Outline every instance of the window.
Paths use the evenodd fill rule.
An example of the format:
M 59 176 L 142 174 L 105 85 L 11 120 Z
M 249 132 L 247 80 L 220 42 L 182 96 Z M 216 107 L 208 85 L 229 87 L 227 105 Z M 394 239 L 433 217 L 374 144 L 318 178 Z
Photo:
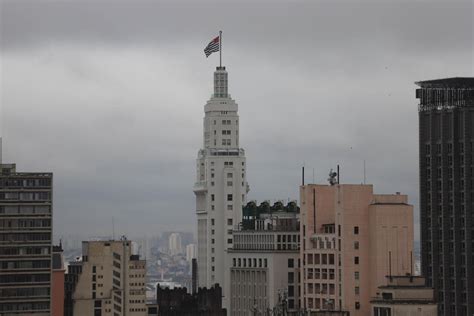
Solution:
M 359 248 L 359 243 L 360 242 L 356 241 L 354 243 L 354 249 L 358 250 Z
M 294 273 L 292 272 L 288 272 L 288 283 L 294 283 Z
M 354 234 L 357 235 L 359 234 L 359 227 L 358 226 L 354 226 Z
M 227 178 L 232 178 L 233 176 L 233 174 L 231 173 L 227 173 Z
M 227 206 L 227 210 L 232 211 L 233 210 L 233 206 L 234 205 L 230 204 L 228 205 Z
M 232 244 L 232 239 L 231 238 L 227 240 L 227 242 L 228 244 Z
M 360 293 L 360 289 L 357 285 L 354 289 L 354 291 L 355 295 L 359 295 Z
M 227 201 L 232 201 L 233 199 L 233 198 L 232 194 L 228 194 L 227 197 Z
M 233 182 L 231 181 L 227 181 L 227 186 L 232 186 L 233 184 Z
M 360 274 L 359 276 L 359 271 L 355 271 L 354 274 L 354 276 L 355 280 L 359 280 Z
M 214 226 L 215 224 L 215 219 L 211 219 L 211 225 Z
M 211 194 L 211 201 L 215 201 L 215 195 L 213 194 Z
M 293 268 L 294 266 L 294 259 L 293 258 L 289 258 L 288 261 L 288 266 L 289 268 Z
M 229 218 L 228 220 L 227 218 L 227 225 L 232 225 L 233 223 L 233 219 Z
M 354 264 L 358 265 L 359 263 L 359 257 L 357 256 L 355 257 L 354 258 Z
M 215 205 L 211 205 L 211 210 L 215 210 Z
M 355 302 L 355 309 L 359 310 L 360 308 L 360 302 Z

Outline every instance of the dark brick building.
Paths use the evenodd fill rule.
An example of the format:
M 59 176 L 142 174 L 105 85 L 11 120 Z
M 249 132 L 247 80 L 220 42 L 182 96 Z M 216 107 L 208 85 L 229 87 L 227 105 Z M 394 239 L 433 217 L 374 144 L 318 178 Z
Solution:
M 204 288 L 199 288 L 196 294 L 188 294 L 186 288 L 177 288 L 173 289 L 157 287 L 157 303 L 158 307 L 157 311 L 159 316 L 226 316 L 226 309 L 222 309 L 222 288 L 217 284 L 213 287 L 208 289 Z
M 420 88 L 416 90 L 416 96 L 419 100 L 419 147 L 420 187 L 420 213 L 422 257 L 422 273 L 427 279 L 427 285 L 435 287 L 435 295 L 439 303 L 439 315 L 474 315 L 474 260 L 473 256 L 474 238 L 473 180 L 474 126 L 474 78 L 448 78 L 435 80 L 421 81 L 416 83 Z

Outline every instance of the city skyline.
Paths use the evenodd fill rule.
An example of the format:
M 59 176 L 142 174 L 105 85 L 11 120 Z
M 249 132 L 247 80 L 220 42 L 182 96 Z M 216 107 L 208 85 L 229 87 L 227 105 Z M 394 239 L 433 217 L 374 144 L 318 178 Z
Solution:
M 116 236 L 148 231 L 163 231 L 172 225 L 176 231 L 195 231 L 194 196 L 189 189 L 194 183 L 195 158 L 202 138 L 202 108 L 212 92 L 212 73 L 218 62 L 217 56 L 204 57 L 202 50 L 210 38 L 223 28 L 223 63 L 231 74 L 231 95 L 235 96 L 240 106 L 241 143 L 246 146 L 248 182 L 252 185 L 248 200 L 297 199 L 301 165 L 307 166 L 306 182 L 313 182 L 312 171 L 314 167 L 316 183 L 325 183 L 329 169 L 341 164 L 341 183 L 363 183 L 363 161 L 366 160 L 367 183 L 373 183 L 381 193 L 405 192 L 415 207 L 415 239 L 418 240 L 418 175 L 417 102 L 414 96 L 415 80 L 472 75 L 470 2 L 447 7 L 439 3 L 419 11 L 420 3 L 397 6 L 393 4 L 331 5 L 326 3 L 308 4 L 287 8 L 282 3 L 267 10 L 261 1 L 251 14 L 234 3 L 218 17 L 216 23 L 203 22 L 202 15 L 184 16 L 176 23 L 165 16 L 175 16 L 182 5 L 141 3 L 128 12 L 130 5 L 101 3 L 86 5 L 23 2 L 19 4 L 4 0 L 2 14 L 2 127 L 4 163 L 15 162 L 20 170 L 48 170 L 55 174 L 55 236 L 67 233 L 89 236 L 111 228 L 114 216 Z M 138 18 L 129 30 L 119 24 L 125 17 Z M 211 4 L 195 8 L 198 13 L 212 15 Z M 231 15 L 236 10 L 249 19 L 247 26 Z M 438 25 L 437 20 L 447 11 L 449 23 Z M 103 24 L 101 13 L 107 10 L 109 20 Z M 291 18 L 284 24 L 279 18 L 286 13 Z M 404 17 L 404 25 L 397 24 L 399 15 Z M 176 27 L 175 31 L 163 30 L 167 25 Z M 258 19 L 264 11 L 265 26 Z M 416 24 L 422 14 L 423 28 Z M 38 127 L 32 134 L 30 124 Z M 445 58 L 454 62 L 444 65 Z M 155 25 L 156 13 L 161 19 Z M 83 17 L 91 24 L 84 26 Z

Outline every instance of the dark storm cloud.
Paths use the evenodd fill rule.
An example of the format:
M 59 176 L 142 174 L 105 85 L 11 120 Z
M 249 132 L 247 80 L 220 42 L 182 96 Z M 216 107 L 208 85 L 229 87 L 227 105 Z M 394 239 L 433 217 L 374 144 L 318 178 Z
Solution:
M 202 143 L 203 105 L 212 91 L 212 71 L 218 56 L 204 57 L 203 48 L 220 28 L 224 31 L 224 62 L 229 70 L 231 94 L 240 105 L 241 143 L 246 150 L 251 200 L 298 198 L 301 164 L 307 165 L 307 180 L 319 182 L 325 182 L 329 169 L 341 164 L 344 183 L 363 182 L 363 161 L 366 161 L 367 179 L 379 193 L 407 192 L 415 206 L 418 200 L 417 110 L 413 82 L 422 79 L 453 76 L 473 76 L 472 2 L 393 1 L 389 2 L 271 2 L 47 1 L 2 1 L 1 6 L 1 28 L 2 70 L 1 95 L 5 160 L 17 162 L 19 170 L 52 170 L 55 178 L 55 234 L 102 234 L 114 216 L 117 229 L 130 235 L 151 234 L 170 227 L 192 230 L 195 225 L 192 186 L 196 153 Z

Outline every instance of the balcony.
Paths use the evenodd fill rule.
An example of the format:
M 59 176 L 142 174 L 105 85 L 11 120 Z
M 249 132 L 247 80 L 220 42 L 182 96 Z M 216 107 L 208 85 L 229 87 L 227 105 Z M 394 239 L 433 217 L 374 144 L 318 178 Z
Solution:
M 207 191 L 207 181 L 197 181 L 199 182 L 195 182 L 193 189 L 194 193 L 196 194 L 203 193 Z

